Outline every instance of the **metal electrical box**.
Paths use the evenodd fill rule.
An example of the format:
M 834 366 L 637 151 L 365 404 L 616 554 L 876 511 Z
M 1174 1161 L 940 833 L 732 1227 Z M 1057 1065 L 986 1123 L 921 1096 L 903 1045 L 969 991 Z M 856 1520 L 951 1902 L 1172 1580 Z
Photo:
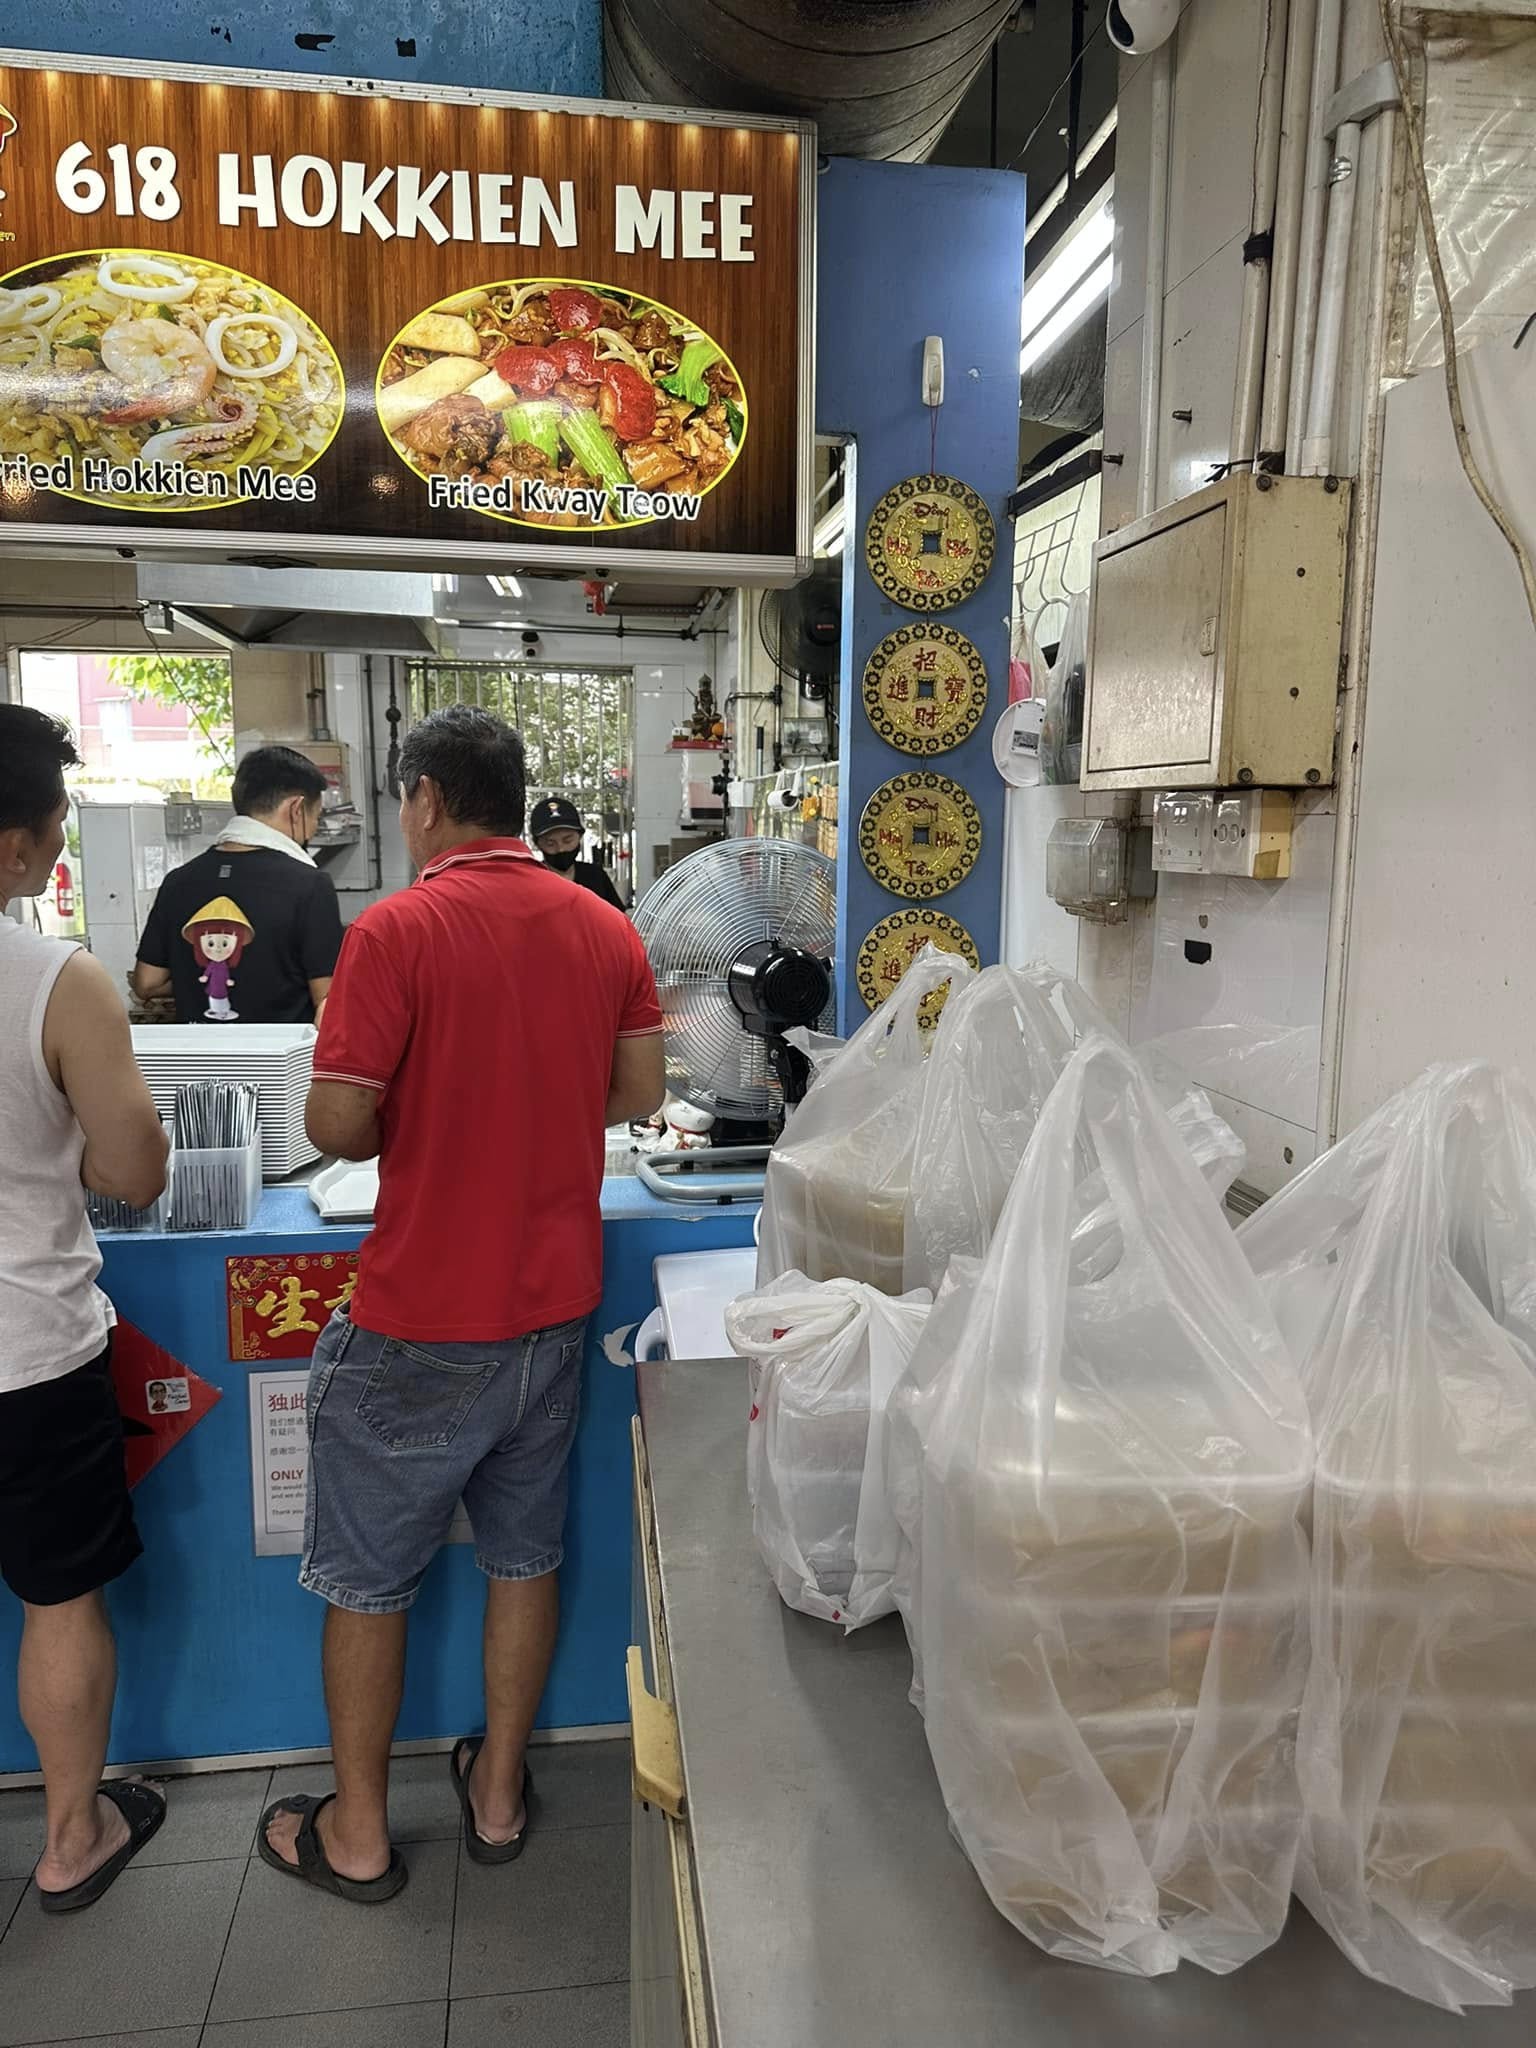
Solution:
M 1343 619 L 1349 486 L 1336 480 L 1243 474 L 1229 477 L 1099 542 L 1095 548 L 1081 782 L 1085 790 L 1238 785 L 1317 787 L 1331 783 Z

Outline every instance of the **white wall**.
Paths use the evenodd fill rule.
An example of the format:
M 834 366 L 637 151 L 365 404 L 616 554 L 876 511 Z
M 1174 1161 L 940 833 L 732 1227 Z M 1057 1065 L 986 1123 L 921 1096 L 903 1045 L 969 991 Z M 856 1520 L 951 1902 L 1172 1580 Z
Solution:
M 1316 1152 L 1318 1066 L 1333 842 L 1333 797 L 1327 791 L 1302 802 L 1290 881 L 1269 883 L 1162 875 L 1154 902 L 1117 928 L 1080 927 L 1077 972 L 1134 1043 L 1172 1032 L 1182 1061 L 1212 1092 L 1249 1147 L 1245 1179 L 1267 1193 L 1301 1169 Z M 1191 494 L 1228 458 L 1243 282 L 1242 248 L 1250 226 L 1253 150 L 1267 5 L 1264 0 L 1187 0 L 1175 43 L 1162 393 L 1156 496 L 1160 504 Z M 1102 530 L 1111 531 L 1136 517 L 1152 64 L 1127 60 L 1122 76 L 1117 148 L 1115 271 L 1108 322 Z M 1187 958 L 1185 940 L 1212 947 L 1208 963 Z M 1040 802 L 1035 838 L 1049 829 L 1049 807 Z M 1061 807 L 1064 793 L 1043 791 L 1038 795 Z M 1043 918 L 1040 938 L 1054 937 Z
M 1080 922 L 1049 900 L 1044 885 L 1046 840 L 1057 818 L 1081 815 L 1085 799 L 1075 787 L 1039 785 L 1009 792 L 1005 801 L 1003 919 L 999 958 L 1012 966 L 1044 961 L 1073 976 L 1079 973 Z M 1048 645 L 1059 636 L 1066 594 L 1088 588 L 1093 544 L 1099 533 L 1100 483 L 1095 478 L 1048 501 L 1014 523 L 1014 613 L 1017 638 L 1022 625 L 1035 624 Z
M 1242 247 L 1250 225 L 1253 147 L 1267 0 L 1187 0 L 1173 48 L 1173 143 L 1170 162 L 1162 399 L 1157 503 L 1184 496 L 1208 481 L 1212 465 L 1227 460 L 1243 278 Z M 1107 533 L 1135 517 L 1137 495 L 1152 59 L 1144 57 L 1123 63 L 1116 144 L 1115 269 L 1109 308 L 1104 440 L 1106 462 L 1103 525 Z M 1190 424 L 1173 420 L 1176 410 L 1192 411 Z
M 1481 1056 L 1536 1074 L 1536 813 L 1529 770 L 1536 759 L 1536 638 L 1510 554 L 1468 489 L 1457 461 L 1441 375 L 1432 370 L 1393 390 L 1385 401 L 1380 523 L 1373 562 L 1355 566 L 1374 586 L 1343 986 L 1337 1130 L 1347 1131 L 1434 1060 Z M 1291 881 L 1266 885 L 1162 876 L 1152 917 L 1122 934 L 1080 934 L 1080 973 L 1103 999 L 1123 1006 L 1134 1039 L 1169 1031 L 1250 1144 L 1249 1181 L 1270 1190 L 1296 1170 L 1329 1135 L 1318 1128 L 1319 1044 L 1331 909 L 1336 796 L 1326 791 L 1302 800 Z M 1160 421 L 1159 495 L 1180 495 L 1201 480 L 1194 461 L 1224 458 L 1234 362 L 1243 209 L 1248 201 L 1262 0 L 1190 0 L 1181 22 L 1177 53 L 1164 406 L 1194 411 L 1191 425 Z M 1148 75 L 1145 63 L 1126 72 L 1117 167 L 1117 279 L 1111 306 L 1105 449 L 1126 459 L 1105 469 L 1105 528 L 1134 516 L 1144 208 Z M 1486 344 L 1463 364 L 1477 430 L 1479 390 L 1508 425 L 1488 451 L 1501 488 L 1529 501 L 1529 431 L 1536 363 Z M 1381 55 L 1374 0 L 1346 0 L 1341 76 L 1348 79 Z M 1214 948 L 1206 966 L 1184 957 L 1191 935 Z
M 1387 403 L 1373 630 L 1353 879 L 1342 1057 L 1341 1125 L 1347 1129 L 1435 1060 L 1485 1056 L 1536 1077 L 1536 805 L 1531 790 L 1536 758 L 1536 641 L 1513 558 L 1467 486 L 1456 456 L 1441 376 L 1431 371 L 1394 390 Z M 1501 345 L 1489 358 L 1500 377 L 1530 376 L 1529 365 Z

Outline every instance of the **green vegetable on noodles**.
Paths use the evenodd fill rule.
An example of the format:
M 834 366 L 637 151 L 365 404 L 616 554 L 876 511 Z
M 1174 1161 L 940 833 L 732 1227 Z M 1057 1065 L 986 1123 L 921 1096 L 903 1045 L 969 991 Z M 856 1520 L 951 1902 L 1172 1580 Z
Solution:
M 617 489 L 629 484 L 630 479 L 616 450 L 595 414 L 591 411 L 577 408 L 561 417 L 560 433 L 575 459 L 586 472 L 611 489 Z
M 739 448 L 743 440 L 745 429 L 745 416 L 739 405 L 731 400 L 726 400 L 725 406 L 731 438 Z
M 705 406 L 710 402 L 712 395 L 703 373 L 715 362 L 723 357 L 723 350 L 714 342 L 706 338 L 690 342 L 685 346 L 677 372 L 660 380 L 661 388 L 673 396 L 683 399 L 696 406 Z
M 514 444 L 524 443 L 534 445 L 553 462 L 558 460 L 562 413 L 564 409 L 558 401 L 526 400 L 507 408 L 502 415 L 507 438 Z

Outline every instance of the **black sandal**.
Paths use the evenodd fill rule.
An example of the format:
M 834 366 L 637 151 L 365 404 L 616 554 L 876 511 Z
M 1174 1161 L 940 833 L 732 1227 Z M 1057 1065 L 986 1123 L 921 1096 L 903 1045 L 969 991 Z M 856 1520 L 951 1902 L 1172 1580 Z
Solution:
M 534 1814 L 534 1792 L 532 1776 L 525 1759 L 523 1791 L 525 1813 L 522 1831 L 508 1842 L 494 1843 L 481 1836 L 476 1827 L 469 1790 L 473 1765 L 483 1745 L 483 1735 L 461 1738 L 450 1754 L 450 1771 L 462 1810 L 464 1847 L 470 1858 L 481 1865 L 504 1865 L 517 1860 L 523 1852 Z
M 78 1911 L 97 1902 L 139 1852 L 159 1830 L 167 1814 L 166 1796 L 150 1785 L 134 1781 L 101 1783 L 98 1793 L 119 1809 L 129 1829 L 129 1839 L 88 1878 L 63 1891 L 49 1891 L 37 1887 L 42 1910 L 53 1915 Z
M 312 1795 L 294 1795 L 274 1802 L 261 1816 L 257 1853 L 269 1867 L 349 1902 L 361 1904 L 382 1904 L 400 1894 L 408 1880 L 408 1868 L 392 1844 L 390 1866 L 377 1879 L 355 1880 L 336 1872 L 331 1866 L 316 1825 L 319 1812 L 335 1800 L 334 1792 L 317 1798 Z M 273 1820 L 284 1813 L 302 1816 L 296 1842 L 297 1864 L 288 1862 L 269 1842 L 268 1831 Z

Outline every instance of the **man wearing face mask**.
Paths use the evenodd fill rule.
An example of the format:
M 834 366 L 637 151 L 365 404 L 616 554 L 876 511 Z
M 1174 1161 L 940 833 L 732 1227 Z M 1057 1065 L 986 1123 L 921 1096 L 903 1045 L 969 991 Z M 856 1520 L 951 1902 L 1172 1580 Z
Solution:
M 530 835 L 547 865 L 621 911 L 624 907 L 605 869 L 596 864 L 578 859 L 584 837 L 583 821 L 575 805 L 564 797 L 546 797 L 535 806 L 532 814 Z
M 166 875 L 143 930 L 130 982 L 142 1001 L 173 992 L 178 1023 L 290 1023 L 318 1021 L 334 971 L 343 933 L 335 887 L 305 848 L 318 826 L 326 782 L 313 762 L 293 748 L 276 745 L 252 750 L 238 764 L 232 792 L 236 815 L 216 846 Z

